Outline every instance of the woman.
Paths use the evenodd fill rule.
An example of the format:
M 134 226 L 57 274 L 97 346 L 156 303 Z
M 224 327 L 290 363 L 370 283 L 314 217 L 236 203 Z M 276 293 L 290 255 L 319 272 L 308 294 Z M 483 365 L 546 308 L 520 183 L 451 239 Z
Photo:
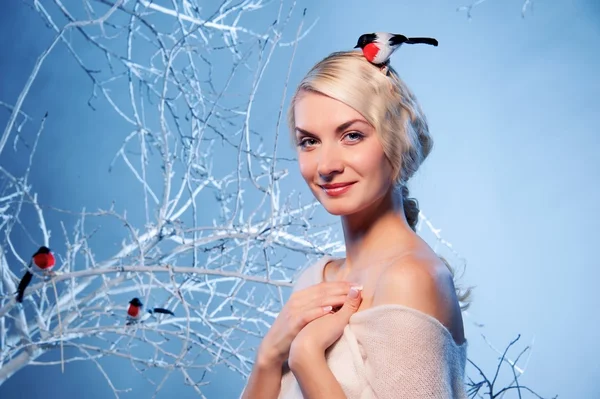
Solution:
M 253 371 L 243 394 L 243 398 L 412 398 L 466 398 L 464 378 L 467 344 L 464 335 L 460 303 L 468 298 L 455 288 L 451 268 L 415 232 L 419 210 L 416 200 L 408 198 L 406 183 L 429 154 L 433 145 L 425 118 L 415 97 L 391 67 L 380 68 L 368 62 L 360 52 L 335 52 L 315 65 L 300 84 L 292 100 L 289 113 L 289 125 L 297 148 L 301 174 L 317 199 L 329 213 L 341 216 L 347 255 L 341 259 L 324 257 L 306 270 L 295 285 L 291 296 L 260 345 Z

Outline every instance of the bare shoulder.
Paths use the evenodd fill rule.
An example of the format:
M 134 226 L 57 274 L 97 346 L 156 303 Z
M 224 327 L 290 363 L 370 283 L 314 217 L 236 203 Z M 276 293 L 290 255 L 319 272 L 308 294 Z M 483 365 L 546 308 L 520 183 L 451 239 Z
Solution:
M 429 315 L 435 318 L 450 331 L 456 343 L 461 344 L 464 340 L 464 330 L 460 306 L 458 301 L 452 276 L 450 272 L 441 259 L 435 256 L 409 255 L 399 259 L 382 271 L 377 282 L 372 306 L 387 304 L 397 304 L 409 307 Z

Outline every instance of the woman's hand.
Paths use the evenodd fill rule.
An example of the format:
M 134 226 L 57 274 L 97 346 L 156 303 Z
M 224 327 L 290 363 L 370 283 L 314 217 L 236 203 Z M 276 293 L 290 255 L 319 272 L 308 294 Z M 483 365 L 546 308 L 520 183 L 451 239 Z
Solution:
M 323 282 L 293 293 L 288 301 L 284 306 L 260 345 L 258 353 L 258 357 L 264 365 L 272 365 L 279 367 L 287 360 L 292 342 L 299 332 L 310 322 L 330 313 L 333 308 L 343 304 L 352 285 L 350 282 Z
M 289 365 L 293 372 L 294 366 L 305 359 L 313 359 L 317 356 L 323 356 L 326 349 L 330 347 L 342 334 L 345 327 L 349 322 L 350 318 L 358 309 L 362 301 L 361 291 L 363 287 L 353 287 L 345 299 L 344 305 L 336 313 L 332 313 L 311 322 L 298 333 L 291 346 L 289 357 Z

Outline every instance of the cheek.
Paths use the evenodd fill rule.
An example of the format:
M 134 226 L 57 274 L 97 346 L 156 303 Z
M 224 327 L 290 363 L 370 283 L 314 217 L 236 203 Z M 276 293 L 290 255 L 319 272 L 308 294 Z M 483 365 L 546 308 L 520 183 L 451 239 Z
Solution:
M 373 149 L 369 149 L 365 151 L 356 151 L 352 156 L 350 162 L 358 169 L 364 174 L 367 174 L 372 176 L 377 175 L 384 173 L 384 163 L 385 159 L 382 159 L 382 154 L 381 154 Z
M 312 162 L 310 158 L 303 153 L 299 153 L 298 158 L 300 172 L 303 178 L 307 181 L 312 181 L 313 179 L 315 168 L 314 162 Z
M 377 181 L 386 185 L 391 182 L 393 173 L 391 165 L 383 152 L 378 148 L 372 148 L 367 151 L 356 154 L 353 158 L 353 163 L 363 176 L 369 176 L 373 181 Z
M 394 172 L 392 166 L 390 162 L 384 154 L 383 153 L 380 162 L 379 167 L 384 178 L 390 181 L 392 181 Z

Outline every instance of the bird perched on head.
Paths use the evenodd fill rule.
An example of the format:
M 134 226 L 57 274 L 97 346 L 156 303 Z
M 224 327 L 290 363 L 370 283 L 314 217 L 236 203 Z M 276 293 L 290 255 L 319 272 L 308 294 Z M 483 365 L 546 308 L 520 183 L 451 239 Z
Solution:
M 368 33 L 360 36 L 356 45 L 354 48 L 361 48 L 366 59 L 370 62 L 376 65 L 383 65 L 387 64 L 391 55 L 403 44 L 426 44 L 436 46 L 438 46 L 438 42 L 435 38 L 413 37 L 409 38 L 400 34 L 394 34 L 383 32 L 377 32 L 375 33 Z
M 37 268 L 37 269 L 46 275 L 50 275 L 52 269 L 55 264 L 55 260 L 54 256 L 49 248 L 45 246 L 41 246 L 36 253 L 33 254 L 28 266 L 28 269 L 18 285 L 16 301 L 20 303 L 22 302 L 25 290 L 33 278 L 33 274 L 30 270 L 32 266 L 32 262 Z
M 139 298 L 135 297 L 128 303 L 130 304 L 127 311 L 127 325 L 139 322 L 140 321 L 144 321 L 151 315 L 155 313 L 168 314 L 174 316 L 173 312 L 167 309 L 161 308 L 151 308 L 147 310 L 147 314 L 143 312 L 143 304 Z

